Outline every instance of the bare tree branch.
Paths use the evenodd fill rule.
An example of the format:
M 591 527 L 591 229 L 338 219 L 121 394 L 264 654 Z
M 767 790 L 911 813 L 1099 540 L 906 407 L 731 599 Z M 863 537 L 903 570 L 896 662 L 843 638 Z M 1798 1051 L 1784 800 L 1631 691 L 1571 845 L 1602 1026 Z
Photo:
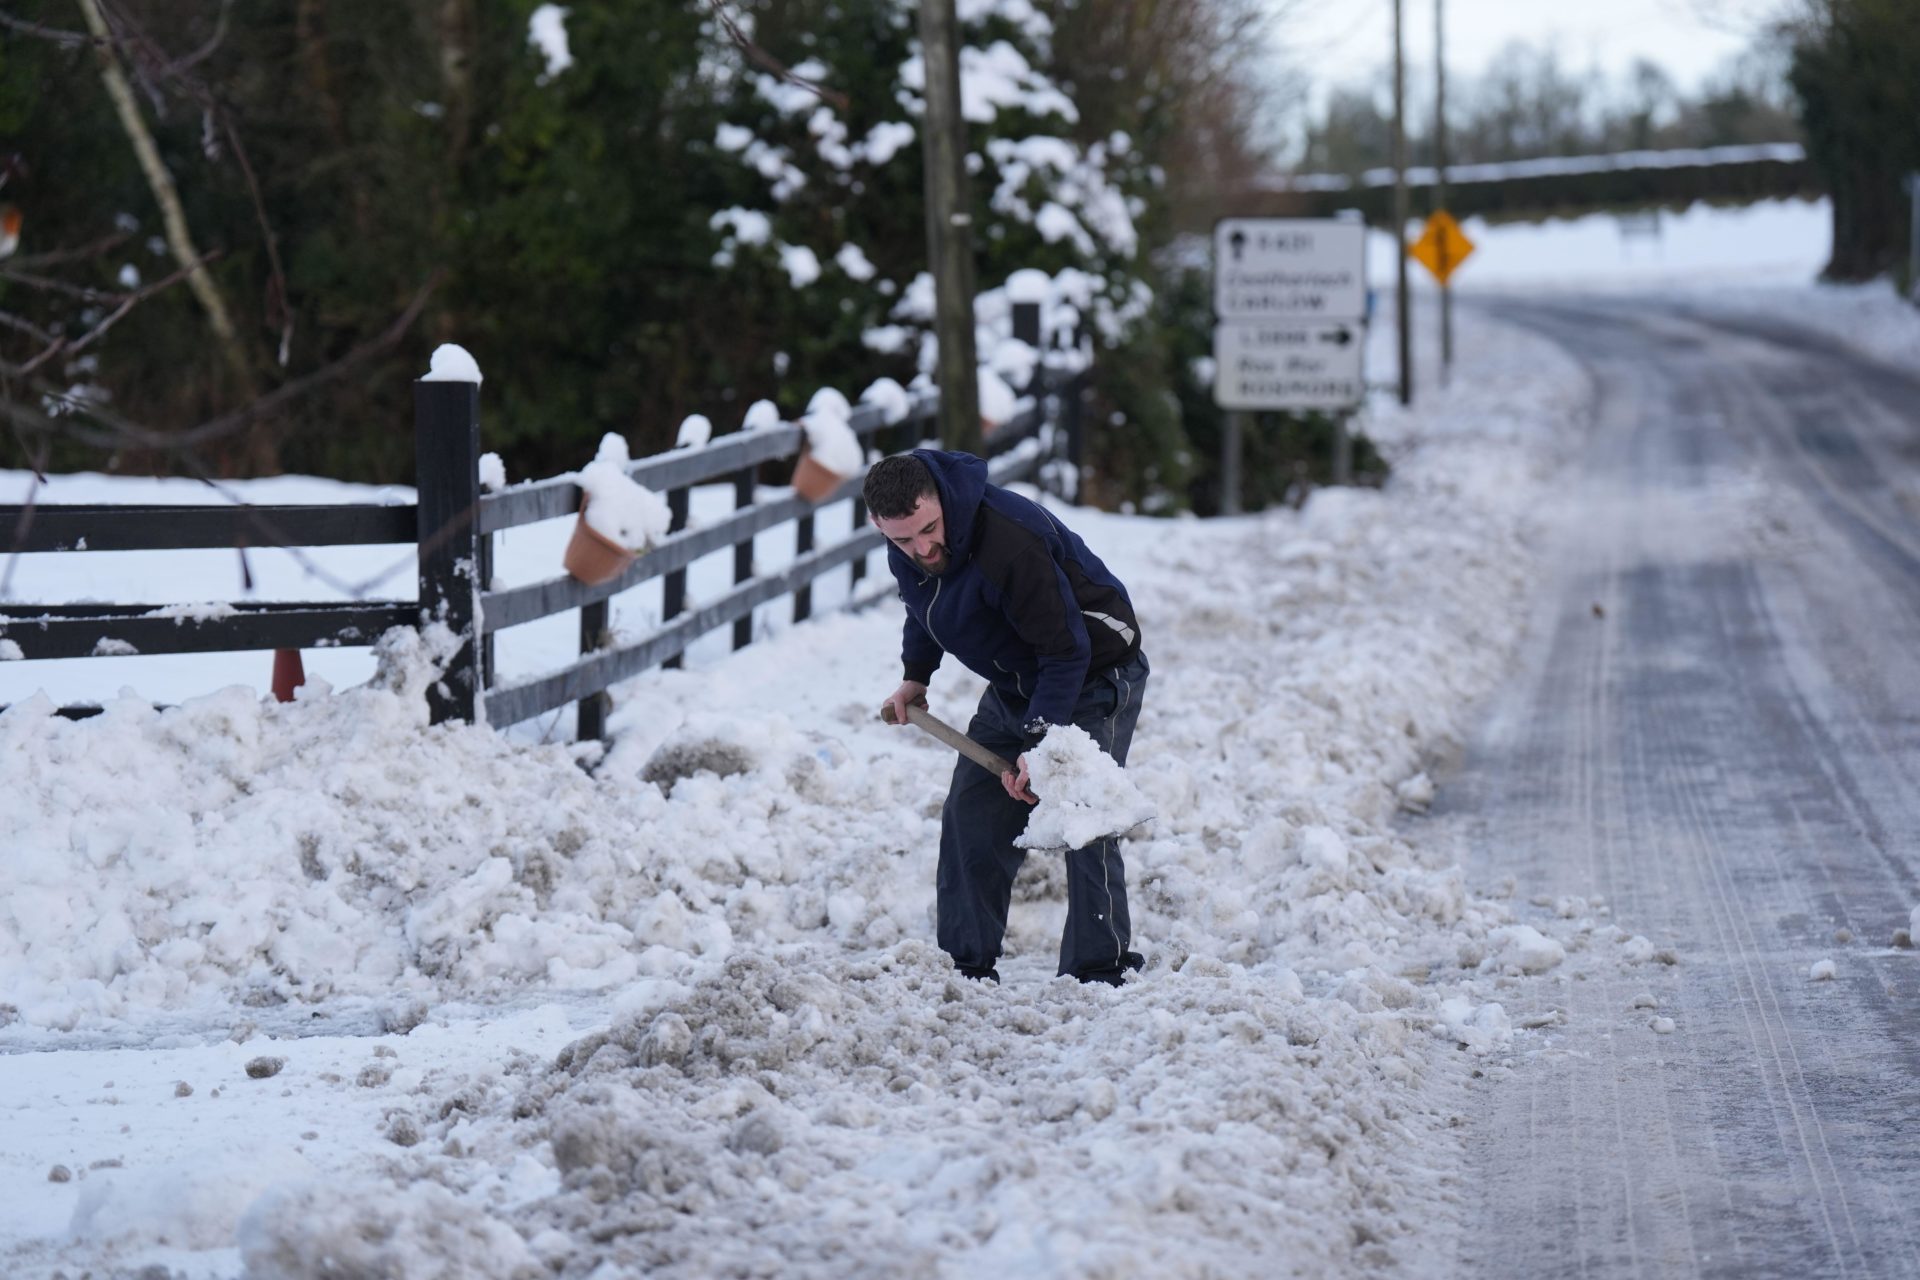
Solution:
M 201 48 L 167 64 L 162 72 L 169 77 L 179 77 L 212 55 L 224 41 L 227 31 L 227 24 L 233 0 L 221 0 L 221 6 L 214 32 Z
M 76 354 L 100 338 L 139 303 L 185 279 L 189 273 L 202 265 L 197 263 L 126 295 L 118 307 L 100 320 L 93 328 L 79 338 L 70 342 L 63 337 L 56 337 L 43 351 L 12 372 L 25 376 L 56 356 Z
M 179 86 L 227 140 L 245 182 L 268 261 L 270 277 L 267 292 L 267 325 L 277 332 L 276 360 L 283 368 L 288 362 L 294 327 L 293 313 L 287 303 L 288 289 L 277 239 L 268 218 L 258 178 L 232 114 L 207 83 L 186 72 L 213 52 L 224 37 L 231 0 L 223 0 L 214 36 L 198 52 L 175 60 L 126 13 L 106 8 L 106 0 L 98 0 L 120 36 L 129 59 L 146 79 L 157 85 L 169 83 Z
M 92 46 L 102 42 L 98 38 L 86 33 L 50 27 L 24 20 L 0 10 L 0 24 L 10 29 L 53 42 L 64 47 L 79 47 Z
M 97 289 L 87 286 L 74 284 L 54 278 L 21 271 L 8 267 L 0 267 L 0 278 L 40 290 L 67 295 L 87 302 L 106 303 L 116 303 L 123 295 L 118 292 Z
M 61 250 L 53 250 L 31 255 L 15 255 L 8 260 L 8 269 L 31 268 L 40 268 L 72 261 L 88 260 L 107 254 L 131 237 L 129 232 L 114 232 L 88 244 Z
M 802 88 L 844 113 L 850 108 L 850 101 L 845 95 L 796 74 L 783 63 L 751 40 L 724 6 L 723 0 L 709 0 L 709 7 L 731 40 L 752 61 L 761 66 L 783 81 Z
M 76 423 L 66 423 L 12 400 L 0 399 L 0 411 L 29 435 L 66 437 L 104 448 L 140 448 L 183 455 L 224 438 L 278 412 L 316 388 L 337 381 L 396 343 L 407 332 L 445 277 L 444 269 L 436 271 L 386 331 L 333 363 L 279 387 L 237 410 L 178 433 L 161 432 L 128 420 L 94 402 L 37 378 L 30 379 L 27 388 L 73 414 L 87 417 L 106 429 L 101 430 Z
M 188 268 L 202 258 L 193 245 L 176 187 L 141 116 L 113 43 L 101 0 L 76 0 L 91 31 L 106 42 L 96 48 L 101 78 L 161 211 L 167 240 L 177 262 Z M 206 271 L 197 268 L 188 275 L 190 286 L 207 314 L 224 353 L 243 386 L 251 386 L 251 371 L 223 298 Z
M 36 325 L 22 317 L 6 312 L 0 312 L 0 325 L 26 334 L 43 343 L 51 343 L 59 341 L 58 336 Z
M 173 453 L 184 470 L 247 513 L 247 521 L 265 543 L 281 547 L 311 577 L 350 597 L 361 598 L 416 556 L 416 552 L 358 583 L 331 574 L 302 548 L 285 546 L 285 534 L 215 476 L 197 450 L 280 410 L 300 396 L 351 373 L 370 358 L 396 343 L 412 326 L 446 273 L 439 270 L 421 287 L 407 307 L 383 333 L 332 364 L 285 385 L 243 409 L 181 433 L 162 433 L 132 422 L 92 402 L 36 378 L 27 379 L 28 389 L 101 425 L 97 427 L 81 422 L 64 422 L 6 396 L 0 396 L 0 414 L 12 423 L 15 436 L 32 462 L 35 478 L 13 532 L 12 546 L 23 546 L 53 437 L 62 437 L 106 449 L 133 447 Z M 0 599 L 5 599 L 20 551 L 10 553 L 4 571 L 0 571 Z M 184 277 L 178 275 L 129 298 L 115 320 L 141 298 Z M 87 337 L 98 338 L 104 324 Z

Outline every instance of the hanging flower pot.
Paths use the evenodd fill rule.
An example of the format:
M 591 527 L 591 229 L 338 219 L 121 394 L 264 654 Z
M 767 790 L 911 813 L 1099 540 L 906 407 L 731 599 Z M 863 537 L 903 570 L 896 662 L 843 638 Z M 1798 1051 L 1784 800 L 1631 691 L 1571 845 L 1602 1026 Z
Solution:
M 803 450 L 793 474 L 792 484 L 798 493 L 810 502 L 819 503 L 829 496 L 847 478 L 829 469 L 818 461 L 810 450 Z
M 619 577 L 641 552 L 657 545 L 670 529 L 671 514 L 666 500 L 634 482 L 625 472 L 630 460 L 625 439 L 611 432 L 604 437 L 594 460 L 577 475 L 582 494 L 580 515 L 562 561 L 568 574 L 587 585 L 598 585 Z
M 811 400 L 808 413 L 800 420 L 804 445 L 792 480 L 796 490 L 810 502 L 818 503 L 826 498 L 849 477 L 859 472 L 863 463 L 863 453 L 858 439 L 850 424 L 851 410 L 844 397 L 830 388 L 822 388 Z
M 636 558 L 636 553 L 594 529 L 586 519 L 587 501 L 583 500 L 581 510 L 563 558 L 563 566 L 568 574 L 586 585 L 599 585 L 618 577 Z

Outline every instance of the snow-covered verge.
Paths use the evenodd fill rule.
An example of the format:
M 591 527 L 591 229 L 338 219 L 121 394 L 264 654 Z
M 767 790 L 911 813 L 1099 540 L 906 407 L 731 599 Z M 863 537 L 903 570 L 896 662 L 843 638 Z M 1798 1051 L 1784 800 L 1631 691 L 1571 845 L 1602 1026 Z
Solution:
M 1467 707 L 1496 680 L 1525 612 L 1529 522 L 1586 400 L 1572 362 L 1529 336 L 1488 325 L 1463 346 L 1462 376 L 1411 414 L 1378 406 L 1369 429 L 1402 459 L 1385 492 L 1322 490 L 1301 510 L 1202 524 L 1063 512 L 1131 586 L 1154 667 L 1129 771 L 1161 816 L 1126 852 L 1141 976 L 1120 991 L 1052 979 L 1064 881 L 1047 855 L 1023 872 L 999 988 L 958 982 L 930 940 L 937 813 L 952 756 L 921 734 L 878 724 L 876 703 L 897 681 L 898 612 L 829 619 L 695 670 L 652 672 L 621 691 L 614 745 L 590 777 L 565 749 L 517 746 L 479 728 L 424 726 L 434 640 L 389 639 L 376 682 L 279 706 L 229 691 L 158 713 L 136 697 L 78 724 L 26 702 L 0 716 L 0 787 L 9 797 L 9 894 L 0 909 L 1 1045 L 47 1050 L 109 1038 L 142 1047 L 74 1057 L 65 1085 L 45 1052 L 0 1057 L 0 1087 L 31 1115 L 70 1108 L 73 1127 L 35 1126 L 0 1166 L 25 1191 L 0 1243 L 5 1269 L 162 1261 L 196 1275 L 327 1276 L 345 1248 L 365 1275 L 936 1275 L 988 1267 L 1022 1275 L 1350 1273 L 1412 1261 L 1451 1215 L 1450 1076 L 1507 1049 L 1536 994 L 1527 979 L 1591 935 L 1543 938 L 1395 834 L 1394 815 L 1431 797 L 1426 764 L 1454 750 Z M 980 685 L 953 668 L 935 678 L 934 711 L 961 720 Z M 181 1178 L 181 1117 L 225 1183 Z M 174 1098 L 186 1054 L 226 1087 Z M 293 1155 L 269 1160 L 245 1139 L 292 1125 Z M 300 1036 L 358 1022 L 384 1037 Z M 270 1078 L 237 1071 L 256 1056 L 285 1060 Z M 246 1045 L 201 1045 L 239 1023 Z
M 1812 330 L 1910 373 L 1920 373 L 1920 307 L 1900 296 L 1890 280 L 1883 279 L 1859 285 L 1815 284 L 1718 290 L 1676 300 L 1706 316 L 1723 315 Z

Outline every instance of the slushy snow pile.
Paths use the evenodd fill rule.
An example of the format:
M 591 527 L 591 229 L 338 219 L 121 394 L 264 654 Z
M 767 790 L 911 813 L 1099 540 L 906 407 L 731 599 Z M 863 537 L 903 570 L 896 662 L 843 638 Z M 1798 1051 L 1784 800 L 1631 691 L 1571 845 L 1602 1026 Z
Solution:
M 933 943 L 932 888 L 950 751 L 877 723 L 872 708 L 897 678 L 899 609 L 822 619 L 704 669 L 652 671 L 620 689 L 607 753 L 515 744 L 483 727 L 427 724 L 425 693 L 455 637 L 397 631 L 383 641 L 376 681 L 282 705 L 219 691 L 160 713 L 133 695 L 78 723 L 29 698 L 0 713 L 0 793 L 8 796 L 9 892 L 0 899 L 1 1036 L 26 1045 L 171 1023 L 225 1029 L 242 1019 L 289 1033 L 243 1052 L 288 1059 L 268 1088 L 349 1089 L 316 1079 L 303 1019 L 366 1010 L 390 1026 L 461 1017 L 462 1001 L 594 1001 L 584 1037 L 558 1056 L 501 1053 L 411 1084 L 366 1132 L 364 1159 L 269 1191 L 239 1218 L 237 1243 L 252 1276 L 334 1276 L 322 1239 L 363 1274 L 557 1275 L 1346 1274 L 1409 1260 L 1451 1205 L 1453 1078 L 1513 1050 L 1528 983 L 1553 950 L 1615 935 L 1529 921 L 1399 834 L 1395 817 L 1434 754 L 1455 748 L 1469 703 L 1494 685 L 1526 611 L 1530 518 L 1584 402 L 1585 383 L 1565 356 L 1524 334 L 1502 329 L 1464 345 L 1480 362 L 1416 416 L 1377 408 L 1371 434 L 1403 458 L 1387 490 L 1321 490 L 1300 510 L 1202 524 L 1062 512 L 1130 586 L 1154 668 L 1126 775 L 1160 814 L 1148 834 L 1124 843 L 1135 945 L 1147 968 L 1121 990 L 1053 978 L 1065 893 L 1059 857 L 1030 857 L 1016 887 L 1000 987 L 959 981 Z M 160 1244 L 152 1223 L 73 1246 L 119 1262 Z M 936 713 L 957 720 L 985 686 L 947 669 L 930 692 Z M 132 1183 L 156 1171 L 132 1166 L 92 1175 Z
M 1051 727 L 1041 742 L 1026 752 L 1032 791 L 1038 801 L 1015 845 L 1028 850 L 1077 850 L 1107 835 L 1133 834 L 1156 816 L 1155 806 L 1134 784 L 1126 771 L 1083 729 L 1071 724 Z
M 625 470 L 631 459 L 625 439 L 614 433 L 604 435 L 594 461 L 578 473 L 577 481 L 587 498 L 583 516 L 590 527 L 610 540 L 634 552 L 644 551 L 665 537 L 671 526 L 671 512 L 665 500 L 632 480 Z

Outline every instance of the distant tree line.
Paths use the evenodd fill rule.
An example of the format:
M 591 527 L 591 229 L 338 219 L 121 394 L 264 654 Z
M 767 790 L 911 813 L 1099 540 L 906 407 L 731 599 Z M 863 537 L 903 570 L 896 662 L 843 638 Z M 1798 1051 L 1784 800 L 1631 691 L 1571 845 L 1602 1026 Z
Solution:
M 1795 0 L 1797 10 L 1762 33 L 1752 49 L 1691 92 L 1681 91 L 1658 65 L 1643 60 L 1621 79 L 1571 69 L 1555 50 L 1515 44 L 1503 51 L 1483 73 L 1449 85 L 1448 159 L 1456 164 L 1652 149 L 1695 148 L 1781 141 L 1803 142 L 1814 170 L 1833 201 L 1834 249 L 1825 276 L 1837 280 L 1863 280 L 1890 273 L 1907 282 L 1910 205 L 1904 181 L 1920 169 L 1920 7 L 1912 0 Z M 1321 114 L 1306 125 L 1297 170 L 1351 174 L 1391 164 L 1391 83 L 1382 75 L 1374 84 L 1335 91 Z M 1417 69 L 1411 77 L 1409 156 L 1419 165 L 1435 157 L 1431 85 Z
M 1690 94 L 1678 87 L 1664 68 L 1641 59 L 1621 78 L 1570 68 L 1556 48 L 1511 43 L 1479 75 L 1448 77 L 1447 158 L 1454 165 L 1652 149 L 1694 148 L 1800 140 L 1801 134 L 1777 60 L 1757 52 L 1731 63 Z M 1295 167 L 1302 172 L 1354 173 L 1391 164 L 1392 82 L 1383 76 L 1373 84 L 1334 90 L 1322 114 L 1306 124 L 1303 151 Z M 1436 156 L 1432 80 L 1419 69 L 1409 76 L 1409 157 L 1414 164 L 1431 164 Z
M 621 431 L 639 454 L 669 447 L 682 417 L 705 412 L 724 433 L 761 397 L 796 415 L 821 385 L 856 395 L 878 376 L 913 377 L 928 324 L 916 285 L 925 265 L 911 0 L 575 0 L 562 14 L 528 0 L 10 0 L 0 6 L 0 199 L 25 214 L 17 253 L 0 261 L 0 402 L 10 434 L 4 466 L 247 475 L 289 470 L 376 482 L 411 477 L 411 384 L 437 341 L 466 344 L 484 368 L 483 431 L 517 480 L 581 466 L 603 431 Z M 1106 503 L 1183 508 L 1204 465 L 1184 436 L 1176 390 L 1183 373 L 1152 253 L 1182 215 L 1252 168 L 1259 91 L 1249 65 L 1268 11 L 1258 0 L 983 0 L 961 6 L 965 43 L 1004 94 L 970 113 L 975 225 L 983 290 L 1027 266 L 1079 282 L 1068 313 L 1098 345 L 1092 456 Z M 529 36 L 535 12 L 564 19 L 570 65 Z

